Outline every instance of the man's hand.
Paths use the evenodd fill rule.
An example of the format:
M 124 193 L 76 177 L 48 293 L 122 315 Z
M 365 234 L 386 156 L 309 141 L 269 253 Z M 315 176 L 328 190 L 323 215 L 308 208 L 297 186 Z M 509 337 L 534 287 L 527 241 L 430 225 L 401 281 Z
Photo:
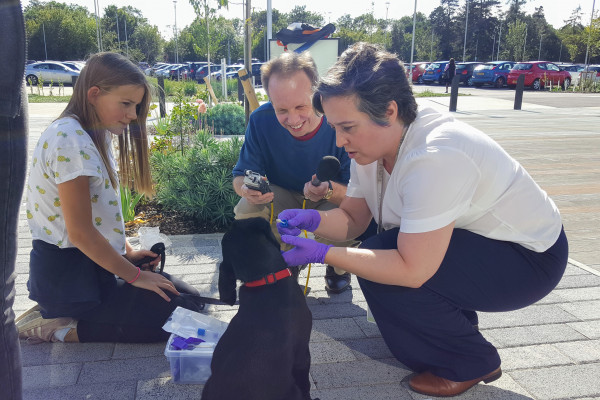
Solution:
M 246 198 L 247 201 L 251 204 L 257 205 L 260 204 L 264 204 L 272 202 L 274 198 L 274 192 L 268 192 L 263 194 L 259 191 L 248 188 L 244 183 L 241 188 L 242 197 Z
M 303 192 L 304 197 L 314 202 L 317 202 L 323 199 L 327 192 L 329 188 L 329 184 L 327 181 L 321 182 L 319 186 L 314 186 L 311 181 L 305 183 L 304 187 Z M 316 179 L 316 174 L 312 176 L 312 179 Z

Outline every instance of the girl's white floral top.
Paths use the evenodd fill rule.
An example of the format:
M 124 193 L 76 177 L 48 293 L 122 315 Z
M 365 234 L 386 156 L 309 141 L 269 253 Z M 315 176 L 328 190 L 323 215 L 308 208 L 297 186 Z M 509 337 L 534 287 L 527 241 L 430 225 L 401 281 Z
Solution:
M 64 221 L 57 185 L 82 176 L 89 176 L 90 203 L 92 208 L 92 221 L 95 227 L 120 254 L 125 254 L 125 228 L 121 213 L 120 193 L 112 187 L 108 173 L 97 149 L 92 140 L 76 119 L 68 117 L 54 121 L 42 134 L 34 151 L 27 187 L 27 206 L 26 211 L 29 225 L 33 240 L 39 239 L 62 248 L 75 247 L 69 240 Z M 112 169 L 116 166 L 111 146 L 109 144 L 109 158 Z M 106 141 L 111 141 L 108 132 Z

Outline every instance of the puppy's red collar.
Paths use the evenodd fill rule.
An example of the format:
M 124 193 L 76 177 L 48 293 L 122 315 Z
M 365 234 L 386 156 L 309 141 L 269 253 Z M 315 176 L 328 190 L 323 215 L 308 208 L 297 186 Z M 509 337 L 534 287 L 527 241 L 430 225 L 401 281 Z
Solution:
M 245 283 L 244 286 L 249 287 L 255 287 L 272 284 L 282 279 L 292 276 L 292 271 L 288 268 L 274 273 L 272 273 L 258 280 L 253 281 Z

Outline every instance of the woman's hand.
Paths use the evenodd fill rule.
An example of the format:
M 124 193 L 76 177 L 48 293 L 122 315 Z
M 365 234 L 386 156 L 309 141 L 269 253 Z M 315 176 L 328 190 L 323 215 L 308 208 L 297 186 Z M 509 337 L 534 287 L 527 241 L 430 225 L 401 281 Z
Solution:
M 165 292 L 166 289 L 176 295 L 180 294 L 175 287 L 173 283 L 164 276 L 160 274 L 149 271 L 140 271 L 140 276 L 130 285 L 152 291 L 156 293 L 162 297 L 166 301 L 170 302 L 171 300 Z
M 277 223 L 278 232 L 283 235 L 289 235 L 298 236 L 301 232 L 301 230 L 305 230 L 313 232 L 317 229 L 321 221 L 321 217 L 318 211 L 311 209 L 288 209 L 279 213 L 278 218 L 282 221 Z
M 282 235 L 281 239 L 285 243 L 295 246 L 293 249 L 282 253 L 283 258 L 289 266 L 295 266 L 310 263 L 324 263 L 326 254 L 333 245 L 326 245 L 315 241 L 311 239 L 300 238 L 295 236 L 286 235 Z
M 155 257 L 155 259 L 147 263 L 142 264 L 138 266 L 145 270 L 149 270 L 154 271 L 155 269 L 161 261 L 161 257 L 157 254 L 149 250 L 132 250 L 125 253 L 124 257 L 133 264 L 136 265 L 138 261 L 146 257 Z

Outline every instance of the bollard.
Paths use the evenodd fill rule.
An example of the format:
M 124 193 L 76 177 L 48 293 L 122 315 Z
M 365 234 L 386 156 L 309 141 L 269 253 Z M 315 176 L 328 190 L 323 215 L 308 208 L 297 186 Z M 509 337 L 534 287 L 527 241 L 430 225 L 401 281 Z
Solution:
M 455 75 L 452 80 L 451 85 L 451 92 L 449 110 L 451 112 L 456 112 L 457 108 L 458 87 L 460 82 L 460 75 Z
M 158 92 L 159 96 L 159 103 L 160 117 L 163 118 L 166 116 L 165 96 L 164 83 L 164 77 L 162 76 L 158 76 L 157 79 L 159 88 Z
M 514 106 L 514 110 L 521 110 L 523 94 L 524 86 L 525 75 L 523 74 L 518 77 L 516 86 L 515 97 Z
M 78 76 L 72 76 L 72 86 L 74 89 L 77 80 L 78 78 Z

